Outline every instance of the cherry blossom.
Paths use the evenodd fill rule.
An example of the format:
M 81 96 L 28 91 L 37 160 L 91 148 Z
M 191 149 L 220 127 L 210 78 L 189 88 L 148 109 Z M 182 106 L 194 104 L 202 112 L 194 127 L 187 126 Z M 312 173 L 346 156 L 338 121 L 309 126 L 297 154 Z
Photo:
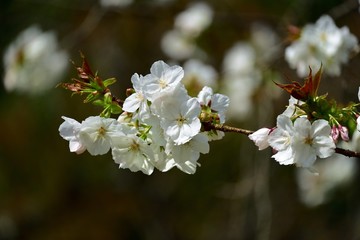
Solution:
M 191 98 L 186 101 L 181 103 L 176 101 L 167 102 L 163 104 L 161 114 L 162 118 L 160 122 L 161 127 L 164 129 L 166 135 L 170 137 L 176 144 L 183 144 L 191 140 L 191 138 L 198 134 L 200 131 L 201 125 L 200 120 L 198 117 L 201 111 L 199 103 L 196 98 Z
M 225 121 L 225 113 L 229 105 L 230 101 L 228 97 L 222 94 L 217 94 L 219 93 L 213 94 L 212 88 L 206 86 L 199 92 L 198 96 L 198 100 L 201 106 L 205 106 L 210 108 L 213 112 L 217 113 L 219 118 L 220 118 L 220 123 L 224 123 Z
M 184 144 L 180 145 L 169 144 L 167 147 L 171 149 L 172 156 L 174 161 L 174 165 L 181 170 L 186 173 L 191 174 L 195 173 L 197 165 L 198 165 L 197 161 L 199 158 L 201 153 L 205 154 L 209 152 L 209 148 L 208 139 L 204 134 L 200 133 L 191 139 L 191 140 Z
M 151 73 L 145 76 L 143 81 L 145 82 L 143 90 L 145 96 L 151 101 L 153 101 L 160 96 L 165 93 L 173 90 L 179 84 L 182 79 L 184 75 L 183 69 L 179 66 L 171 66 L 171 67 L 162 61 L 157 61 L 151 66 L 150 71 Z
M 136 112 L 138 109 L 140 115 L 148 113 L 150 109 L 147 103 L 147 100 L 143 92 L 144 78 L 143 76 L 139 76 L 138 74 L 134 74 L 131 79 L 132 84 L 135 91 L 134 93 L 125 99 L 123 106 L 123 110 L 132 113 Z
M 32 94 L 40 94 L 54 87 L 66 70 L 68 61 L 68 56 L 66 52 L 59 49 L 57 38 L 54 32 L 44 32 L 37 26 L 31 26 L 22 32 L 21 32 L 14 42 L 5 50 L 4 57 L 4 83 L 6 91 L 15 91 Z
M 297 118 L 293 124 L 289 117 L 283 115 L 279 115 L 277 121 L 277 127 L 274 131 L 270 133 L 269 140 L 269 145 L 279 152 L 272 156 L 275 160 L 284 165 L 295 164 L 299 167 L 311 168 L 318 157 L 322 158 L 326 158 L 332 155 L 335 151 L 335 143 L 330 135 L 331 129 L 327 121 L 321 119 L 319 120 L 315 120 L 312 124 L 307 118 Z
M 106 153 L 109 151 L 112 144 L 112 138 L 120 133 L 121 135 L 122 125 L 117 122 L 116 119 L 107 118 L 103 118 L 98 116 L 91 116 L 86 119 L 81 123 L 81 127 L 79 133 L 79 139 L 83 144 L 91 155 L 101 155 Z
M 118 136 L 114 138 L 114 141 L 112 149 L 112 155 L 115 162 L 118 163 L 120 168 L 127 168 L 134 172 L 141 171 L 149 176 L 153 172 L 154 166 L 153 168 L 154 155 L 153 151 L 146 141 L 140 138 L 134 134 L 127 134 L 123 136 Z
M 286 48 L 285 54 L 285 58 L 292 68 L 296 69 L 299 76 L 306 76 L 309 66 L 314 69 L 318 69 L 322 63 L 327 74 L 334 76 L 339 76 L 341 72 L 340 65 L 344 63 L 347 63 L 351 52 L 355 49 L 358 43 L 357 39 L 354 35 L 350 33 L 347 27 L 338 28 L 331 17 L 327 15 L 323 15 L 315 24 L 307 24 L 302 30 L 299 38 Z
M 261 128 L 248 136 L 250 140 L 252 140 L 259 149 L 260 150 L 267 149 L 265 148 L 269 147 L 269 135 L 271 131 L 271 129 L 267 128 Z
M 59 130 L 60 135 L 66 140 L 69 141 L 69 146 L 70 152 L 74 152 L 78 154 L 79 154 L 83 153 L 86 149 L 84 145 L 80 142 L 79 137 L 79 131 L 81 127 L 81 124 L 77 121 L 73 119 L 64 116 L 62 117 L 65 121 L 60 125 Z

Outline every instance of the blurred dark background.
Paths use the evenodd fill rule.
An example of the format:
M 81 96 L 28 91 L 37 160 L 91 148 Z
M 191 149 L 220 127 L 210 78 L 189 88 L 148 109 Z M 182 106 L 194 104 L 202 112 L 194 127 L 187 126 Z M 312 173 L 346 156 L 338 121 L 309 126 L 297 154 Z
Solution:
M 360 239 L 360 189 L 358 185 L 360 178 L 358 170 L 350 183 L 332 190 L 327 201 L 315 207 L 310 207 L 300 201 L 294 166 L 281 166 L 273 160 L 269 149 L 259 152 L 246 136 L 228 133 L 223 140 L 210 143 L 210 154 L 200 156 L 200 166 L 194 175 L 188 175 L 176 169 L 163 173 L 156 171 L 150 176 L 119 169 L 112 159 L 110 154 L 94 157 L 86 153 L 79 155 L 68 152 L 68 142 L 59 137 L 58 128 L 62 121 L 61 116 L 67 116 L 80 121 L 91 115 L 99 114 L 100 108 L 82 103 L 82 98 L 56 87 L 36 96 L 14 92 L 7 93 L 2 85 L 0 91 L 0 210 L 0 239 L 231 239 Z M 116 77 L 118 81 L 112 88 L 122 98 L 133 73 L 147 74 L 152 63 L 158 59 L 169 60 L 162 50 L 160 43 L 164 33 L 174 27 L 174 17 L 194 1 L 186 0 L 160 1 L 136 0 L 128 6 L 103 8 L 98 1 L 68 0 L 1 0 L 0 5 L 0 55 L 4 54 L 6 49 L 19 33 L 35 23 L 44 31 L 55 31 L 62 49 L 67 51 L 70 59 L 80 64 L 79 51 L 83 52 L 92 66 L 103 78 Z M 275 2 L 268 0 L 214 0 L 205 2 L 214 10 L 212 23 L 196 41 L 208 55 L 207 61 L 220 73 L 223 56 L 234 42 L 248 38 L 251 23 L 261 21 L 272 27 L 282 40 L 282 47 L 287 37 L 287 24 L 302 25 L 309 22 L 314 22 L 323 14 L 332 14 L 338 26 L 347 25 L 353 34 L 360 38 L 360 15 L 357 1 L 327 0 L 280 0 Z M 321 91 L 334 95 L 338 101 L 357 101 L 357 90 L 360 84 L 360 60 L 358 54 L 343 68 L 341 77 L 328 78 Z M 264 126 L 273 126 L 277 115 L 282 112 L 289 96 L 282 92 L 278 98 L 268 100 L 273 108 L 269 109 L 263 106 L 265 100 L 260 94 L 254 98 L 256 110 L 246 120 L 230 120 L 229 124 L 254 130 Z M 281 77 L 296 78 L 295 72 L 284 61 L 282 49 L 278 56 L 268 67 L 279 72 Z M 69 81 L 77 73 L 69 61 L 69 66 L 61 81 Z M 0 72 L 3 77 L 4 69 L 1 64 Z

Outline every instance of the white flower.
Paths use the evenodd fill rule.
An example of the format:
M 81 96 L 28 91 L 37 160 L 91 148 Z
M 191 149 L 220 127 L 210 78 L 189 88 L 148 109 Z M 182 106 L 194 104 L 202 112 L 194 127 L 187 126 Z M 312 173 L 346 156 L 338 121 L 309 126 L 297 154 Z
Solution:
M 123 125 L 119 123 L 116 119 L 107 118 L 103 118 L 98 116 L 91 116 L 86 119 L 81 123 L 81 127 L 79 133 L 79 139 L 86 148 L 91 155 L 99 155 L 107 153 L 109 151 L 112 144 L 112 138 L 122 133 Z
M 256 60 L 265 64 L 274 58 L 278 56 L 280 49 L 280 44 L 279 38 L 272 28 L 266 25 L 259 23 L 254 23 L 251 27 L 251 42 L 254 47 L 255 50 L 257 55 L 257 59 Z
M 225 133 L 221 131 L 217 130 L 213 130 L 204 132 L 207 136 L 209 141 L 221 140 L 225 135 Z
M 228 107 L 230 102 L 229 97 L 226 96 L 222 94 L 213 94 L 213 92 L 212 88 L 206 86 L 199 92 L 198 96 L 198 100 L 201 106 L 208 106 L 214 112 L 218 113 L 218 115 L 220 119 L 220 123 L 224 123 L 225 121 L 225 113 Z
M 100 3 L 102 7 L 110 7 L 108 8 L 115 7 L 125 7 L 131 4 L 132 2 L 133 4 L 133 0 L 100 0 Z
M 279 152 L 272 156 L 277 161 L 281 164 L 287 165 L 288 164 L 295 164 L 299 167 L 311 168 L 317 157 L 324 158 L 331 156 L 335 150 L 335 144 L 330 134 L 331 128 L 327 121 L 323 120 L 317 120 L 312 123 L 306 118 L 297 118 L 293 124 L 288 116 L 280 115 L 277 119 L 277 128 L 269 134 L 269 145 Z
M 290 117 L 291 117 L 296 114 L 298 109 L 297 110 L 296 105 L 300 105 L 299 106 L 303 104 L 304 102 L 295 98 L 292 96 L 290 96 L 289 101 L 289 103 L 286 109 L 282 114 L 283 115 Z
M 159 147 L 161 146 L 163 147 L 166 145 L 167 141 L 166 137 L 163 130 L 160 125 L 160 118 L 154 115 L 147 115 L 147 116 L 142 118 L 141 121 L 147 125 L 151 127 L 147 135 L 151 140 L 152 141 L 151 144 L 154 144 Z
M 4 68 L 5 72 L 4 79 L 4 84 L 7 91 L 16 91 L 33 94 L 39 94 L 55 86 L 59 79 L 65 72 L 68 61 L 67 53 L 58 49 L 58 43 L 55 34 L 52 32 L 42 32 L 37 26 L 31 26 L 20 34 L 14 42 L 5 50 L 4 59 Z
M 138 74 L 134 74 L 131 79 L 135 92 L 125 99 L 123 106 L 123 110 L 132 113 L 136 113 L 134 112 L 138 111 L 138 117 L 142 118 L 145 115 L 149 115 L 150 113 L 150 109 L 147 102 L 147 98 L 145 96 L 143 92 L 143 88 L 145 83 L 144 78 L 143 76 L 139 76 Z
M 183 34 L 188 35 L 192 37 L 196 37 L 207 27 L 211 24 L 212 20 L 213 12 L 209 5 L 205 3 L 200 2 L 198 3 L 192 4 L 190 7 L 183 12 L 178 15 L 175 19 L 175 27 L 179 29 Z
M 256 86 L 254 86 L 254 82 L 261 80 L 257 77 L 251 76 L 242 76 L 230 75 L 225 77 L 224 82 L 224 88 L 223 90 L 226 94 L 231 100 L 227 112 L 227 117 L 238 120 L 242 120 L 248 117 L 251 113 L 253 109 L 253 99 L 252 101 L 253 94 L 256 89 Z M 239 89 L 241 89 L 241 94 L 239 94 Z
M 179 83 L 178 85 L 166 92 L 156 97 L 151 103 L 151 112 L 155 115 L 160 119 L 164 116 L 162 116 L 162 111 L 166 110 L 167 106 L 170 105 L 179 105 L 179 104 L 187 101 L 190 97 L 188 94 L 186 89 L 183 84 Z
M 328 159 L 321 161 L 317 161 L 314 166 L 319 173 L 320 174 L 314 174 L 304 169 L 299 168 L 296 173 L 296 178 L 299 189 L 298 188 L 300 199 L 301 201 L 308 206 L 311 207 L 317 206 L 326 202 L 331 198 L 334 190 L 335 189 L 343 186 L 350 182 L 355 176 L 357 168 L 357 159 L 344 156 L 338 154 L 334 155 Z
M 163 94 L 174 90 L 183 78 L 184 74 L 183 69 L 179 66 L 171 66 L 171 67 L 162 61 L 157 61 L 151 66 L 150 70 L 151 74 L 146 75 L 144 78 L 143 93 L 150 101 L 154 101 L 155 99 L 159 97 Z
M 254 48 L 249 42 L 239 42 L 229 49 L 224 58 L 223 63 L 223 70 L 225 74 L 223 80 L 223 85 L 224 87 L 223 92 L 232 100 L 228 110 L 228 116 L 233 119 L 242 120 L 248 117 L 252 111 L 253 107 L 253 95 L 261 82 L 262 78 L 261 73 L 256 65 L 257 56 Z
M 62 117 L 65 121 L 60 125 L 59 130 L 60 135 L 66 140 L 69 141 L 69 146 L 70 152 L 75 152 L 79 154 L 83 153 L 86 149 L 84 145 L 80 142 L 78 134 L 81 127 L 81 124 L 75 120 L 67 117 L 62 116 L 64 117 Z
M 176 30 L 171 30 L 165 33 L 161 41 L 161 48 L 162 50 L 165 54 L 173 59 L 178 60 L 182 60 L 186 59 L 190 57 L 194 54 L 197 49 L 197 47 L 193 39 L 189 38 L 183 34 L 178 30 L 174 29 Z
M 271 129 L 267 128 L 261 128 L 248 136 L 250 140 L 252 140 L 259 149 L 260 150 L 267 149 L 265 148 L 269 147 L 269 141 L 268 143 L 269 136 Z
M 355 49 L 358 43 L 356 37 L 350 33 L 348 28 L 345 26 L 341 28 L 337 27 L 331 17 L 324 15 L 314 24 L 308 24 L 303 28 L 299 39 L 285 49 L 285 57 L 291 67 L 296 69 L 299 76 L 303 77 L 307 75 L 309 66 L 313 69 L 318 69 L 322 63 L 323 64 L 325 72 L 333 76 L 337 76 L 341 74 L 340 66 L 348 61 L 351 51 Z
M 315 161 L 317 156 L 321 158 L 326 158 L 331 156 L 335 151 L 335 144 L 330 134 L 331 132 L 331 128 L 327 121 L 321 119 L 315 121 L 311 124 L 309 120 L 305 118 L 298 118 L 294 123 L 294 127 L 297 133 L 295 136 L 295 140 L 293 144 L 293 147 L 295 151 L 294 160 L 297 166 L 304 167 L 308 168 L 312 166 Z
M 293 136 L 295 132 L 293 124 L 288 116 L 280 115 L 277 118 L 277 126 L 270 134 L 268 139 L 269 145 L 277 151 L 279 151 L 275 155 L 271 156 L 282 165 L 287 165 L 295 163 L 293 158 L 294 152 L 292 146 Z
M 154 168 L 153 163 L 154 159 L 154 155 L 153 151 L 146 141 L 140 138 L 134 134 L 127 134 L 123 136 L 117 135 L 119 136 L 114 137 L 112 151 L 112 155 L 115 162 L 119 164 L 119 167 L 124 169 L 127 168 L 134 172 L 141 171 L 149 176 L 152 173 Z
M 154 167 L 160 171 L 162 172 L 166 172 L 176 166 L 176 164 L 174 160 L 171 155 L 172 154 L 167 153 L 163 147 L 159 147 L 155 144 L 151 144 L 152 150 L 153 148 L 154 158 Z
M 173 159 L 177 168 L 186 173 L 190 174 L 194 174 L 196 170 L 197 165 L 198 165 L 197 161 L 199 158 L 201 153 L 205 154 L 209 152 L 209 148 L 208 139 L 205 135 L 200 133 L 195 136 L 188 142 L 184 144 L 180 145 L 171 145 L 171 151 Z
M 189 141 L 189 140 L 200 132 L 201 124 L 200 120 L 198 117 L 201 111 L 200 106 L 196 98 L 191 98 L 185 102 L 178 104 L 174 104 L 174 102 L 170 102 L 163 105 L 160 124 L 164 130 L 166 135 L 170 137 L 177 145 L 183 144 Z
M 198 60 L 194 59 L 191 59 L 184 63 L 184 69 L 185 75 L 183 81 L 182 81 L 185 86 L 193 87 L 200 86 L 200 88 L 207 86 L 215 88 L 217 85 L 217 81 L 218 75 L 216 71 L 212 66 L 204 64 L 204 63 Z
M 255 49 L 248 43 L 246 42 L 239 42 L 235 44 L 234 45 L 234 46 L 229 49 L 226 54 L 223 61 L 223 68 L 225 73 L 228 74 L 233 74 L 238 75 L 236 74 L 246 75 L 252 72 L 255 67 L 256 55 Z

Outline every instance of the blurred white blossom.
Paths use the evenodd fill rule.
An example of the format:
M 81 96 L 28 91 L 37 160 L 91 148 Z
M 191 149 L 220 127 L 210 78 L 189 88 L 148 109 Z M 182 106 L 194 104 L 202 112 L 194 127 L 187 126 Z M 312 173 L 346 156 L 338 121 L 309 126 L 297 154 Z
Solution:
M 193 40 L 184 35 L 178 30 L 174 29 L 167 32 L 166 32 L 161 41 L 161 47 L 164 53 L 166 54 L 173 59 L 178 60 L 183 60 L 189 58 L 193 55 L 197 48 Z
M 208 86 L 212 88 L 216 88 L 217 86 L 218 73 L 217 72 L 212 66 L 204 64 L 204 63 L 199 60 L 193 59 L 191 59 L 184 63 L 184 69 L 185 75 L 183 81 L 182 79 L 183 84 L 187 87 L 192 87 L 194 86 L 200 88 L 200 89 L 205 86 Z
M 246 42 L 236 42 L 226 53 L 223 62 L 223 69 L 225 73 L 225 74 L 240 75 L 249 74 L 253 72 L 255 68 L 256 58 L 256 53 L 254 48 L 250 43 Z
M 264 63 L 266 63 L 272 60 L 280 54 L 280 44 L 279 46 L 280 39 L 278 35 L 273 31 L 273 29 L 266 25 L 260 23 L 256 23 L 251 26 L 251 36 L 250 40 L 256 52 L 257 58 L 257 62 Z
M 274 97 L 278 96 L 273 91 L 265 87 L 270 85 L 265 82 L 270 79 L 274 82 L 276 77 L 267 67 L 277 55 L 279 51 L 279 45 L 278 47 L 279 38 L 273 30 L 265 25 L 259 23 L 251 25 L 250 39 L 246 41 L 238 41 L 226 52 L 223 61 L 223 80 L 222 91 L 230 97 L 231 101 L 228 112 L 229 118 L 240 120 L 246 119 L 251 114 L 254 107 L 254 96 L 261 86 L 264 93 L 272 91 L 273 92 L 266 94 L 262 94 L 263 96 Z
M 8 91 L 16 91 L 34 94 L 40 93 L 56 86 L 56 84 L 65 72 L 68 62 L 68 56 L 66 52 L 58 49 L 58 43 L 54 32 L 43 32 L 36 26 L 31 26 L 21 33 L 11 45 L 6 50 L 4 56 L 4 66 L 5 70 L 4 81 L 5 89 Z
M 314 168 L 320 173 L 318 174 L 314 174 L 310 172 L 305 169 L 298 168 L 296 171 L 296 178 L 298 186 L 298 190 L 300 199 L 303 203 L 310 207 L 314 207 L 324 203 L 330 199 L 331 195 L 331 191 L 337 188 L 345 185 L 350 182 L 353 178 L 356 172 L 357 158 L 350 158 L 342 155 L 334 154 L 331 158 L 315 162 Z
M 178 14 L 175 18 L 174 28 L 166 32 L 163 37 L 161 43 L 161 47 L 164 53 L 170 57 L 175 60 L 184 60 L 194 56 L 197 53 L 203 53 L 201 49 L 196 45 L 196 38 L 211 24 L 212 20 L 213 12 L 210 6 L 205 3 L 199 2 L 191 5 L 184 11 Z
M 175 27 L 181 31 L 185 35 L 193 37 L 198 37 L 202 31 L 203 31 L 211 24 L 213 16 L 213 12 L 209 5 L 203 2 L 199 2 L 191 5 L 184 11 L 177 15 L 175 19 Z
M 100 3 L 102 7 L 125 7 L 133 3 L 133 0 L 100 0 Z
M 248 42 L 239 42 L 229 49 L 224 58 L 223 63 L 223 69 L 224 73 L 223 80 L 223 91 L 232 100 L 229 107 L 228 113 L 230 118 L 241 120 L 246 118 L 251 112 L 253 105 L 252 97 L 254 92 L 261 82 L 261 73 L 256 66 L 256 53 L 254 48 Z
M 350 54 L 356 47 L 358 43 L 357 37 L 350 33 L 347 27 L 338 28 L 331 17 L 324 15 L 314 24 L 307 24 L 302 30 L 299 38 L 286 48 L 285 53 L 285 58 L 291 67 L 297 70 L 297 74 L 301 77 L 305 77 L 308 73 L 309 66 L 313 69 L 319 69 L 321 64 L 323 64 L 324 71 L 330 75 L 335 76 L 339 76 L 341 72 L 341 64 L 344 64 L 348 62 Z

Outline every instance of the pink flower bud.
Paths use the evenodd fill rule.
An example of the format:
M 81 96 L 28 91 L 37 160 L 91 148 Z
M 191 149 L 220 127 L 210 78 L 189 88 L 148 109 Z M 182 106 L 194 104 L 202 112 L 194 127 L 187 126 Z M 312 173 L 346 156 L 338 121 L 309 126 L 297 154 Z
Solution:
M 333 138 L 334 142 L 337 142 L 337 140 L 339 136 L 339 130 L 337 126 L 335 125 L 334 125 L 331 130 L 331 137 Z
M 348 140 L 349 142 L 349 136 L 347 127 L 343 126 L 340 125 L 338 128 L 342 139 L 347 142 Z

